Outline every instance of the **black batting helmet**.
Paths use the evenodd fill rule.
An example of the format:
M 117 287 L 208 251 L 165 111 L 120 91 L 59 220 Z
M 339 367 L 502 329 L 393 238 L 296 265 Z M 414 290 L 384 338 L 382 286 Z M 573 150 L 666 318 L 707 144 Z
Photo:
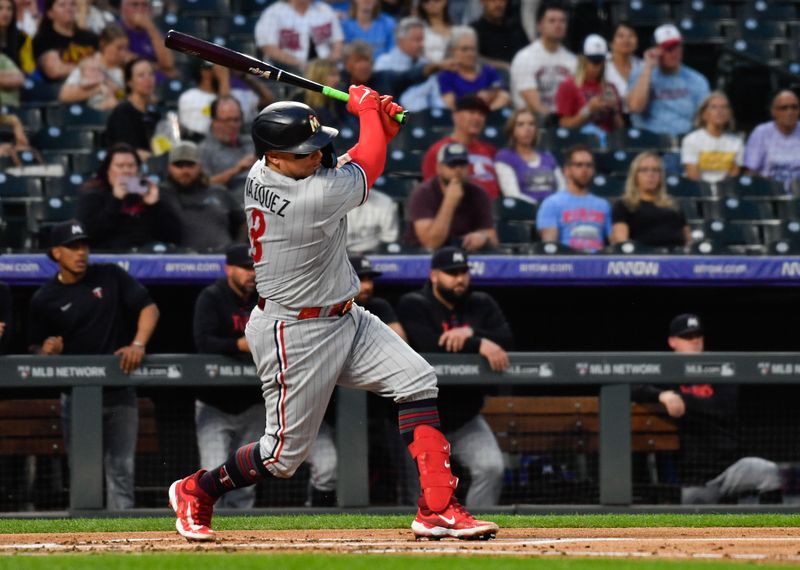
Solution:
M 326 146 L 339 134 L 337 129 L 321 125 L 314 110 L 305 103 L 287 101 L 273 103 L 263 109 L 252 123 L 252 136 L 257 156 L 261 158 L 269 150 L 301 154 L 309 154 Z

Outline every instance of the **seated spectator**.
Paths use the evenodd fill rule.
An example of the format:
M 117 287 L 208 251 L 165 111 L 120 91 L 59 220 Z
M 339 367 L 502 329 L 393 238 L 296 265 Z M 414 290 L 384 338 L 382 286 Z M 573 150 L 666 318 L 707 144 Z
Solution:
M 349 211 L 347 215 L 347 238 L 346 247 L 349 252 L 361 253 L 378 251 L 382 245 L 398 242 L 399 236 L 399 229 L 400 225 L 398 204 L 388 196 L 377 190 L 371 189 L 369 196 L 369 200 L 359 207 Z
M 544 200 L 538 209 L 536 224 L 542 241 L 558 241 L 576 250 L 593 253 L 603 248 L 611 233 L 611 210 L 608 201 L 591 193 L 590 189 L 594 174 L 594 159 L 589 149 L 581 145 L 577 145 L 564 152 L 564 174 L 566 182 L 565 187 Z
M 370 44 L 376 58 L 392 49 L 394 45 L 394 31 L 397 23 L 392 17 L 382 13 L 380 0 L 350 0 L 349 16 L 341 21 L 345 44 L 357 40 L 363 40 Z
M 306 89 L 302 89 L 295 99 L 307 104 L 316 112 L 321 124 L 329 125 L 339 125 L 350 120 L 347 116 L 346 106 L 335 100 L 319 92 Z M 322 84 L 334 87 L 341 85 L 341 74 L 335 61 L 324 59 L 315 59 L 310 61 L 306 67 L 305 77 Z
M 155 77 L 152 65 L 147 59 L 138 58 L 128 62 L 124 68 L 124 74 L 125 87 L 127 95 L 126 99 L 115 107 L 108 119 L 105 136 L 107 146 L 111 146 L 117 143 L 127 143 L 135 149 L 142 160 L 146 160 L 151 154 L 151 141 L 157 124 L 160 118 L 160 114 L 154 104 Z
M 77 216 L 84 224 L 93 246 L 98 249 L 118 251 L 160 242 L 174 244 L 180 243 L 180 220 L 175 212 L 161 200 L 158 186 L 141 176 L 141 160 L 133 147 L 125 144 L 114 144 L 108 151 L 95 176 L 85 184 L 78 199 Z
M 607 53 L 607 45 L 605 40 L 597 34 L 591 34 L 584 40 L 583 53 L 579 58 L 575 78 L 569 77 L 560 84 L 556 96 L 556 113 L 559 117 L 560 126 L 568 128 L 581 128 L 585 132 L 598 132 L 602 135 L 623 126 L 622 103 L 614 85 L 606 81 L 604 77 Z
M 493 223 L 490 199 L 482 189 L 468 181 L 469 156 L 464 145 L 456 141 L 441 145 L 437 153 L 436 174 L 415 188 L 408 201 L 406 216 L 409 225 L 406 237 L 406 242 L 432 250 L 446 245 L 455 244 L 468 251 L 475 251 L 497 247 L 498 239 Z
M 428 179 L 436 174 L 438 151 L 445 145 L 451 142 L 457 142 L 466 147 L 469 154 L 469 172 L 470 180 L 482 188 L 490 198 L 494 199 L 501 195 L 494 167 L 494 159 L 497 151 L 493 145 L 479 140 L 479 136 L 484 129 L 489 108 L 483 99 L 476 96 L 468 96 L 458 100 L 452 115 L 454 128 L 452 133 L 436 142 L 428 149 L 423 158 L 422 169 L 423 179 Z
M 19 156 L 19 152 L 31 148 L 21 121 L 16 115 L 3 113 L 0 109 L 0 158 L 7 157 L 14 166 L 20 166 L 21 162 Z
M 631 240 L 653 247 L 678 247 L 686 245 L 690 240 L 690 229 L 683 214 L 672 199 L 667 193 L 663 163 L 657 153 L 645 152 L 638 155 L 631 164 L 626 182 L 624 195 L 616 201 L 612 209 L 612 224 L 611 243 L 615 244 Z
M 173 146 L 169 153 L 168 176 L 161 186 L 162 200 L 177 214 L 180 221 L 180 241 L 178 245 L 200 252 L 220 251 L 239 239 L 244 239 L 244 211 L 238 200 L 222 186 L 211 185 L 199 161 L 200 157 L 196 143 L 183 141 Z
M 79 28 L 90 31 L 99 36 L 107 26 L 116 22 L 116 18 L 113 12 L 108 9 L 108 2 L 104 0 L 97 2 L 90 0 L 76 0 L 76 21 Z M 105 7 L 101 9 L 101 5 Z
M 428 78 L 422 83 L 409 87 L 399 95 L 399 100 L 405 109 L 412 112 L 425 111 L 432 109 L 446 108 L 442 100 L 435 72 L 444 69 L 454 70 L 454 63 L 448 59 L 433 63 L 424 58 L 424 49 L 425 25 L 422 19 L 415 17 L 407 17 L 400 21 L 395 31 L 395 46 L 389 51 L 376 59 L 374 68 L 375 72 L 385 71 L 406 72 L 417 66 L 423 66 L 423 76 Z
M 680 445 L 679 464 L 682 504 L 712 504 L 737 500 L 747 496 L 757 496 L 760 503 L 778 503 L 782 501 L 781 482 L 778 464 L 759 457 L 742 457 L 738 431 L 739 386 L 727 384 L 658 385 L 633 386 L 632 399 L 638 402 L 662 404 L 669 415 L 677 420 Z M 704 332 L 699 316 L 692 314 L 681 314 L 670 322 L 668 343 L 673 352 L 687 354 L 704 353 Z
M 102 30 L 99 40 L 99 52 L 83 60 L 68 76 L 59 93 L 59 101 L 66 103 L 84 103 L 97 110 L 111 110 L 124 98 L 125 84 L 122 67 L 128 58 L 128 37 L 119 26 L 112 24 Z
M 643 63 L 641 59 L 634 55 L 638 47 L 638 37 L 635 30 L 627 23 L 621 22 L 616 25 L 612 36 L 611 49 L 606 62 L 605 71 L 605 80 L 613 85 L 616 89 L 623 102 L 623 109 L 626 114 L 628 110 L 627 100 L 630 76 L 638 72 Z
M 526 47 L 516 53 L 512 61 L 510 73 L 511 79 L 511 91 L 515 108 L 529 108 L 541 119 L 546 120 L 555 110 L 555 97 L 560 84 L 567 78 L 574 74 L 577 64 L 577 57 L 563 46 L 567 28 L 567 12 L 562 4 L 546 1 L 539 4 L 536 13 L 537 30 L 540 37 Z
M 687 133 L 691 130 L 693 118 L 700 105 L 710 92 L 709 83 L 703 75 L 682 63 L 683 55 L 682 37 L 678 29 L 672 24 L 663 24 L 656 29 L 654 35 L 655 46 L 646 51 L 642 67 L 632 73 L 629 82 L 628 103 L 633 126 L 654 132 L 677 136 Z
M 441 96 L 445 103 L 451 110 L 455 108 L 457 100 L 468 95 L 475 95 L 483 99 L 492 111 L 509 105 L 510 97 L 503 85 L 502 81 L 497 71 L 489 65 L 480 63 L 478 59 L 477 38 L 475 31 L 471 28 L 466 26 L 458 26 L 453 28 L 446 53 L 446 57 L 452 58 L 456 66 L 454 71 L 443 70 L 439 72 L 438 79 Z
M 800 101 L 792 90 L 782 90 L 773 98 L 771 109 L 773 120 L 759 125 L 752 131 L 745 147 L 744 166 L 751 173 L 783 182 L 787 193 L 791 191 L 800 178 L 800 127 L 797 122 L 800 115 Z
M 695 120 L 696 129 L 683 138 L 681 146 L 681 161 L 684 166 L 686 177 L 695 180 L 703 180 L 711 184 L 715 184 L 730 176 L 737 176 L 743 163 L 744 145 L 742 138 L 733 133 L 735 127 L 729 101 L 726 95 L 720 91 L 714 91 L 700 105 Z
M 449 0 L 422 0 L 418 6 L 418 16 L 425 22 L 424 47 L 424 56 L 430 62 L 436 63 L 445 59 L 446 46 L 450 39 L 452 24 L 448 8 Z
M 209 135 L 203 139 L 199 146 L 200 162 L 210 177 L 210 183 L 226 186 L 230 189 L 240 189 L 236 186 L 244 183 L 244 178 L 256 160 L 252 138 L 241 133 L 242 121 L 242 112 L 237 100 L 232 97 L 220 97 L 210 104 L 211 126 Z
M 15 0 L 0 0 L 0 56 L 6 56 L 13 64 L 17 71 L 26 74 L 33 72 L 35 65 L 32 48 L 32 34 L 28 34 L 17 26 L 17 4 Z M 11 68 L 3 64 L 0 68 L 0 82 L 3 82 L 3 74 Z
M 133 57 L 143 58 L 154 64 L 161 77 L 177 77 L 172 51 L 165 46 L 163 36 L 154 21 L 153 16 L 151 0 L 121 0 L 120 7 L 120 23 L 128 35 L 130 50 Z
M 535 115 L 527 108 L 515 110 L 506 124 L 505 133 L 508 142 L 507 147 L 499 150 L 495 157 L 495 166 L 499 183 L 503 196 L 539 203 L 565 185 L 565 181 L 557 160 L 549 151 L 536 151 L 538 132 Z
M 406 294 L 399 300 L 398 311 L 410 345 L 421 353 L 446 353 L 479 354 L 485 359 L 492 370 L 499 372 L 508 368 L 509 362 L 507 351 L 512 349 L 513 335 L 504 315 L 496 301 L 487 294 L 471 290 L 468 260 L 465 252 L 454 247 L 445 247 L 435 252 L 432 258 L 429 279 L 421 290 Z M 497 505 L 501 494 L 504 468 L 502 454 L 494 434 L 480 412 L 488 389 L 484 387 L 439 387 L 441 429 L 452 446 L 452 456 L 469 474 L 471 483 L 465 499 L 466 507 L 473 508 Z
M 301 72 L 308 61 L 315 56 L 336 61 L 341 61 L 344 35 L 338 17 L 332 8 L 325 2 L 318 0 L 282 0 L 272 4 L 264 10 L 255 26 L 255 42 L 265 58 L 278 65 L 289 66 L 291 70 Z
M 198 61 L 194 67 L 193 78 L 196 82 L 195 86 L 188 89 L 181 94 L 178 100 L 178 114 L 180 126 L 186 137 L 193 140 L 202 138 L 208 134 L 210 126 L 210 105 L 216 98 L 230 95 L 230 74 L 228 68 L 203 61 Z
M 507 17 L 508 0 L 480 0 L 483 12 L 480 18 L 470 23 L 477 35 L 477 43 L 481 59 L 496 69 L 509 70 L 514 55 L 528 44 L 529 40 L 518 19 Z
M 98 46 L 98 39 L 96 34 L 77 28 L 75 0 L 46 0 L 44 16 L 36 34 L 33 38 L 33 53 L 40 76 L 47 81 L 56 82 L 64 80 L 76 67 L 81 60 L 94 54 Z

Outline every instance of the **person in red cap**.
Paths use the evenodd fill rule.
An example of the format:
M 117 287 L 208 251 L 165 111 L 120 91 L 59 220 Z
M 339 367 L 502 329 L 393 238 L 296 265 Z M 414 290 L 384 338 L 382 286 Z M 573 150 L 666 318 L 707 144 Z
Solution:
M 673 24 L 665 24 L 656 28 L 654 35 L 655 46 L 645 52 L 644 65 L 632 74 L 629 83 L 628 103 L 633 126 L 654 132 L 679 136 L 687 133 L 693 129 L 693 119 L 697 110 L 710 91 L 709 83 L 703 75 L 682 63 L 683 53 L 682 37 L 679 30 Z

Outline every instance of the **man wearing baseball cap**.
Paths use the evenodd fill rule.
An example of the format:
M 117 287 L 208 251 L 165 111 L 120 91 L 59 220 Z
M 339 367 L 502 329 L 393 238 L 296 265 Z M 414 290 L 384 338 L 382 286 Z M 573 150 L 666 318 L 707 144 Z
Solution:
M 655 29 L 653 46 L 644 53 L 644 64 L 630 75 L 629 86 L 628 103 L 633 126 L 655 132 L 677 136 L 685 134 L 692 130 L 694 115 L 702 102 L 710 92 L 709 83 L 703 75 L 682 63 L 683 51 L 683 41 L 680 31 L 672 24 L 664 24 Z
M 465 146 L 458 142 L 451 142 L 440 147 L 437 153 L 437 175 L 416 186 L 409 199 L 406 214 L 409 225 L 406 235 L 406 242 L 432 250 L 447 244 L 456 243 L 465 250 L 472 251 L 496 247 L 498 240 L 493 220 L 490 200 L 483 190 L 468 180 L 469 155 Z
M 71 220 L 52 226 L 48 256 L 57 263 L 57 273 L 34 293 L 30 303 L 29 316 L 29 348 L 32 353 L 44 355 L 115 355 L 120 357 L 120 368 L 127 374 L 138 368 L 145 354 L 145 349 L 159 319 L 158 308 L 142 285 L 116 264 L 89 264 L 89 237 L 79 221 Z M 106 507 L 110 509 L 127 509 L 134 507 L 134 462 L 138 423 L 136 388 L 123 386 L 103 389 L 103 428 Z M 70 437 L 71 396 L 65 392 L 62 396 L 62 415 L 68 449 Z
M 679 427 L 681 500 L 682 504 L 713 504 L 722 501 L 733 501 L 748 495 L 757 495 L 761 503 L 781 502 L 781 483 L 778 467 L 774 462 L 758 457 L 741 457 L 738 436 L 738 386 L 734 384 L 701 384 L 661 386 L 633 386 L 632 399 L 639 402 L 660 402 L 670 416 L 675 419 Z M 675 353 L 698 354 L 704 351 L 704 330 L 700 317 L 695 314 L 685 313 L 674 317 L 669 325 L 668 344 Z M 720 367 L 721 376 L 727 375 L 724 362 Z
M 504 371 L 509 365 L 507 350 L 512 349 L 513 335 L 504 315 L 496 301 L 486 293 L 470 290 L 470 278 L 467 252 L 455 247 L 444 247 L 433 253 L 429 280 L 421 290 L 405 294 L 398 303 L 398 311 L 410 345 L 420 353 L 447 353 L 480 354 L 493 371 Z M 440 416 L 443 429 L 452 445 L 452 455 L 469 472 L 471 483 L 465 502 L 468 508 L 497 505 L 502 487 L 503 461 L 495 436 L 481 414 L 486 388 L 453 387 L 441 386 L 439 394 L 440 401 L 449 404 L 441 406 Z
M 424 155 L 422 165 L 422 179 L 427 180 L 436 175 L 439 152 L 443 146 L 454 142 L 459 143 L 465 147 L 468 153 L 468 172 L 471 182 L 482 188 L 491 199 L 499 197 L 501 193 L 494 166 L 494 160 L 497 150 L 492 144 L 478 140 L 486 124 L 486 117 L 490 111 L 488 104 L 481 98 L 476 95 L 467 95 L 457 100 L 455 109 L 452 113 L 453 132 L 432 145 Z

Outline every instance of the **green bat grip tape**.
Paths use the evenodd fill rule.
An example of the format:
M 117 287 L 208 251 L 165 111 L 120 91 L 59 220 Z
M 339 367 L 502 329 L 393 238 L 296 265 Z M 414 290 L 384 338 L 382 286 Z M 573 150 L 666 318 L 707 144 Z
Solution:
M 345 102 L 348 102 L 349 98 L 349 94 L 340 90 L 326 86 L 323 86 L 322 91 L 323 95 Z M 406 112 L 402 112 L 395 115 L 394 119 L 400 124 L 404 124 L 406 121 Z

